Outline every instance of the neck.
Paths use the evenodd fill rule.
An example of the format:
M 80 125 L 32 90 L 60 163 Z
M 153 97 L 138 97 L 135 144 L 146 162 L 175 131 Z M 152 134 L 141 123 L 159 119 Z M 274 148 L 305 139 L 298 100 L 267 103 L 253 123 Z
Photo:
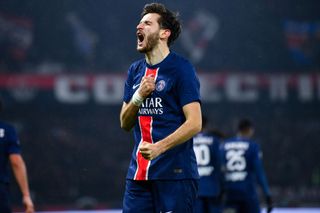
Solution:
M 159 63 L 165 59 L 168 55 L 170 52 L 170 51 L 167 45 L 160 45 L 160 44 L 157 46 L 149 52 L 145 53 L 146 62 L 151 65 L 154 65 Z

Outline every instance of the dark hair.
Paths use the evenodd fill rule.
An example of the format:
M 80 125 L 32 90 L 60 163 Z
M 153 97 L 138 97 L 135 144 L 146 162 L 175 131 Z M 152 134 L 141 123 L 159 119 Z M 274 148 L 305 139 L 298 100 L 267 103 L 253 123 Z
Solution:
M 179 20 L 178 19 L 178 13 L 175 13 L 167 9 L 163 4 L 159 3 L 151 3 L 145 5 L 141 14 L 141 17 L 149 13 L 156 13 L 160 15 L 160 17 L 158 21 L 159 24 L 161 29 L 168 29 L 172 32 L 168 39 L 168 46 L 169 46 L 177 39 L 181 32 L 181 24 Z
M 238 124 L 238 131 L 246 131 L 251 128 L 253 128 L 253 122 L 252 124 L 251 120 L 247 119 L 241 119 Z

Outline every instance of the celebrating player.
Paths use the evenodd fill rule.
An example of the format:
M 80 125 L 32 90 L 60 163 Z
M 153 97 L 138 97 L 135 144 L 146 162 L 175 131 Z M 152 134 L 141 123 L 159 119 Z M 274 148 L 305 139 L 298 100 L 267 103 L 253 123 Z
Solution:
M 255 189 L 256 179 L 261 186 L 266 198 L 267 206 L 267 212 L 271 212 L 272 209 L 271 196 L 268 186 L 266 177 L 262 166 L 260 146 L 251 139 L 254 133 L 253 123 L 247 119 L 242 119 L 238 125 L 238 135 L 225 141 L 222 149 L 225 172 L 225 181 L 226 205 L 226 209 L 232 209 L 238 213 L 259 213 L 260 209 L 258 197 L 257 193 Z
M 167 9 L 164 5 L 157 3 L 152 3 L 145 6 L 141 15 L 141 19 L 137 27 L 137 49 L 140 53 L 144 53 L 144 59 L 137 61 L 130 66 L 127 79 L 125 85 L 123 103 L 120 115 L 121 128 L 130 131 L 133 127 L 134 137 L 134 147 L 127 177 L 123 205 L 123 213 L 178 212 L 193 212 L 193 205 L 197 192 L 197 181 L 198 175 L 196 159 L 193 149 L 192 137 L 201 130 L 201 112 L 199 90 L 199 82 L 193 67 L 187 60 L 170 50 L 169 47 L 177 38 L 182 30 L 176 14 Z

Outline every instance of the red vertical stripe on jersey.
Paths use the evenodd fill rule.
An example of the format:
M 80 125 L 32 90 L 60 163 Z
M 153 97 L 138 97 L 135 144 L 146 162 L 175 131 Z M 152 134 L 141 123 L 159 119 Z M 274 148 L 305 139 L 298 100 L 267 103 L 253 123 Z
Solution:
M 146 68 L 145 76 L 152 76 L 150 75 L 154 76 L 155 80 L 156 79 L 158 74 L 158 70 L 159 68 L 154 69 Z
M 152 116 L 139 116 L 139 122 L 141 133 L 141 142 L 143 141 L 151 143 L 153 143 L 152 138 L 152 134 L 151 136 L 152 130 Z M 137 164 L 137 169 L 134 180 L 147 180 L 147 177 L 149 166 L 151 162 L 150 161 L 145 159 L 137 149 L 137 160 L 136 158 Z
M 153 143 L 152 136 L 152 116 L 139 116 L 138 118 L 140 127 L 141 135 L 141 139 L 140 143 L 144 141 L 146 142 Z M 137 164 L 137 170 L 134 179 L 137 180 L 147 180 L 148 178 L 148 171 L 151 161 L 147 160 L 140 154 L 139 150 L 137 150 L 136 158 Z M 146 76 L 153 76 L 156 81 L 158 73 L 159 68 L 154 69 L 146 68 L 145 75 Z

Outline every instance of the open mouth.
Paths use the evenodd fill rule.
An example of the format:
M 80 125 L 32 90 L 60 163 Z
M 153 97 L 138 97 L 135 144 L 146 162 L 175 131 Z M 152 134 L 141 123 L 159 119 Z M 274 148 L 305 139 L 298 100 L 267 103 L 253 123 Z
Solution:
M 138 32 L 137 33 L 138 42 L 141 42 L 139 43 L 143 42 L 144 38 L 144 35 L 142 33 Z

